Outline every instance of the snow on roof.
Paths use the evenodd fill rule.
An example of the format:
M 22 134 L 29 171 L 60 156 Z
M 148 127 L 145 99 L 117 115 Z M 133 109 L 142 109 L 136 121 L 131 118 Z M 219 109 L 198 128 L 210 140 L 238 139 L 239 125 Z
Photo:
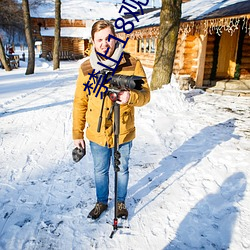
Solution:
M 183 4 L 182 5 L 182 20 L 187 21 L 206 19 L 237 15 L 245 14 L 250 13 L 250 1 L 248 0 L 206 0 L 200 1 L 202 0 L 192 0 L 188 2 Z M 227 11 L 230 10 L 232 11 Z
M 61 37 L 75 37 L 85 39 L 89 39 L 91 36 L 91 28 L 77 27 L 61 27 Z M 41 28 L 41 35 L 44 36 L 49 36 L 53 37 L 54 35 L 54 28 L 45 28 L 47 29 Z
M 141 27 L 141 25 L 148 27 L 149 26 L 154 26 L 159 25 L 160 21 L 160 8 L 157 8 L 151 12 L 145 14 L 139 17 L 139 22 L 133 22 L 135 27 L 135 29 Z
M 182 21 L 191 21 L 221 17 L 238 15 L 250 13 L 250 0 L 192 0 L 182 4 L 182 15 L 181 17 Z M 121 5 L 108 2 L 97 2 L 90 0 L 70 0 L 72 1 L 62 0 L 61 9 L 61 15 L 62 19 L 81 20 L 96 20 L 101 18 L 110 20 L 115 19 L 122 16 L 119 12 Z M 135 21 L 134 17 L 127 20 L 133 21 L 134 29 L 138 29 L 143 27 L 156 26 L 160 24 L 160 14 L 161 8 L 153 8 L 148 13 L 145 9 L 145 14 L 138 16 L 139 22 Z M 54 3 L 50 1 L 47 2 L 35 10 L 31 10 L 31 17 L 54 18 Z M 86 38 L 86 32 L 78 28 L 76 29 L 71 28 L 65 29 L 62 28 L 62 36 L 74 37 L 72 34 Z M 42 35 L 49 36 L 55 31 L 53 29 L 43 30 Z M 121 30 L 117 30 L 118 33 Z
M 103 18 L 109 20 L 118 18 L 120 15 L 119 13 L 120 5 L 108 2 L 101 2 L 101 3 L 93 1 L 88 0 L 82 1 L 84 0 L 61 0 L 61 19 L 67 19 L 76 20 L 74 19 L 83 20 L 95 20 Z M 30 10 L 31 17 L 50 18 L 55 18 L 55 4 L 51 1 L 47 1 L 46 3 L 39 6 L 38 8 Z
M 204 19 L 210 19 L 214 18 L 230 16 L 246 14 L 250 14 L 250 0 L 192 0 L 182 4 L 182 12 L 181 21 L 192 21 Z M 160 14 L 161 8 L 156 8 L 150 12 L 143 15 L 139 16 L 139 22 L 135 22 L 134 17 L 127 20 L 133 21 L 134 29 L 144 28 L 142 27 L 156 26 L 160 24 Z M 117 32 L 121 32 L 123 30 L 116 30 Z

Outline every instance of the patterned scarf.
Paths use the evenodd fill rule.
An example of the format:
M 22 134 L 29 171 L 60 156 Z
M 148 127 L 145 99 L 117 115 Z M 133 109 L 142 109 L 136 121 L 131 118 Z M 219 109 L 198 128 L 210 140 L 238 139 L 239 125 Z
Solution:
M 109 67 L 114 68 L 116 67 L 117 63 L 112 61 L 108 59 L 104 60 L 98 55 L 96 53 L 94 46 L 92 47 L 92 51 L 90 55 L 90 63 L 93 69 L 95 69 L 96 72 L 100 71 L 103 69 L 105 69 L 105 67 L 97 63 L 100 62 Z M 121 43 L 117 42 L 115 46 L 115 49 L 113 54 L 111 57 L 113 60 L 118 61 L 123 51 L 123 46 Z

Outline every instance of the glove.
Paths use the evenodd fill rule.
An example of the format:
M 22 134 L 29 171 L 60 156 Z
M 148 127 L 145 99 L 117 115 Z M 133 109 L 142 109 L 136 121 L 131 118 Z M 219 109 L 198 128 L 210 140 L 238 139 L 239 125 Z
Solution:
M 78 162 L 84 157 L 86 153 L 86 149 L 81 147 L 82 146 L 78 147 L 77 147 L 73 149 L 72 154 L 73 160 L 76 162 Z

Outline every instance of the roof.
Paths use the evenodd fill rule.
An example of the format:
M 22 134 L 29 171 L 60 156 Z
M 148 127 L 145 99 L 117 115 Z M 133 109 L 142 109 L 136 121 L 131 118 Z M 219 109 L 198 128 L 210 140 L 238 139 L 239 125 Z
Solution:
M 133 22 L 134 26 L 135 30 L 136 29 L 143 27 L 155 26 L 159 25 L 160 21 L 160 8 L 156 8 L 150 12 L 143 15 L 139 17 L 139 22 Z M 134 18 L 130 19 L 133 20 L 134 20 Z
M 250 0 L 192 0 L 182 4 L 182 12 L 181 21 L 183 22 L 196 21 L 215 18 L 232 16 L 250 14 Z M 160 14 L 161 8 L 150 9 L 152 11 L 138 17 L 140 22 L 135 22 L 133 17 L 130 21 L 133 21 L 134 29 L 137 29 L 145 27 L 155 26 L 159 26 L 160 22 Z M 122 30 L 117 30 L 118 33 Z
M 191 0 L 182 4 L 182 13 L 181 20 L 182 22 L 197 21 L 207 19 L 240 15 L 250 14 L 250 0 Z M 61 19 L 82 20 L 96 20 L 102 18 L 110 20 L 120 18 L 120 14 L 119 12 L 121 4 L 116 4 L 105 2 L 97 2 L 90 0 L 61 0 Z M 134 23 L 134 29 L 139 29 L 144 27 L 159 26 L 160 22 L 160 14 L 161 8 L 149 8 L 144 9 L 144 15 L 138 16 L 139 22 L 135 21 L 134 17 L 129 18 L 129 15 L 124 16 Z M 35 10 L 31 10 L 31 17 L 50 18 L 54 18 L 54 3 L 49 0 L 45 0 L 48 1 Z M 61 35 L 71 37 L 75 34 L 74 37 L 86 37 L 85 31 L 78 30 L 76 33 L 74 29 L 68 30 L 61 28 L 62 30 Z M 53 32 L 53 30 L 44 31 L 41 35 L 50 36 Z M 118 32 L 122 30 L 117 30 Z M 80 34 L 76 36 L 77 33 Z
M 70 37 L 74 38 L 89 39 L 90 37 L 91 32 L 91 28 L 77 27 L 61 27 L 61 37 Z M 54 33 L 55 29 L 53 28 L 41 28 L 41 32 L 40 30 L 42 36 L 47 36 L 54 37 Z
M 82 20 L 95 20 L 103 18 L 109 20 L 115 19 L 120 17 L 119 11 L 120 5 L 108 2 L 97 2 L 90 0 L 61 0 L 61 19 Z M 46 18 L 55 18 L 55 3 L 50 0 L 46 0 L 45 3 L 39 6 L 35 9 L 31 9 L 30 12 L 31 17 Z
M 184 21 L 193 21 L 207 19 L 211 19 L 215 18 L 233 16 L 237 15 L 250 14 L 250 1 L 248 0 L 192 0 L 188 2 L 183 4 L 182 5 L 182 15 L 181 20 Z

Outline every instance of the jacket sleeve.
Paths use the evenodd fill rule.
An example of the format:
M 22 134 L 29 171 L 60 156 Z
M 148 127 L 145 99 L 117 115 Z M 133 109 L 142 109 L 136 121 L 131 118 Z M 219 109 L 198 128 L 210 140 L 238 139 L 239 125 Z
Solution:
M 142 84 L 142 90 L 138 90 L 134 89 L 130 91 L 130 98 L 128 104 L 128 105 L 140 107 L 146 104 L 150 101 L 150 89 L 148 85 L 147 78 L 141 63 L 139 60 L 137 60 L 135 69 L 134 74 L 134 75 L 143 77 L 144 84 Z
M 87 91 L 84 91 L 84 80 L 85 78 L 81 69 L 80 67 L 76 84 L 76 88 L 75 93 L 73 104 L 73 125 L 72 132 L 73 140 L 78 139 L 83 139 L 84 137 L 84 130 L 86 122 L 86 115 L 88 104 L 88 98 Z

